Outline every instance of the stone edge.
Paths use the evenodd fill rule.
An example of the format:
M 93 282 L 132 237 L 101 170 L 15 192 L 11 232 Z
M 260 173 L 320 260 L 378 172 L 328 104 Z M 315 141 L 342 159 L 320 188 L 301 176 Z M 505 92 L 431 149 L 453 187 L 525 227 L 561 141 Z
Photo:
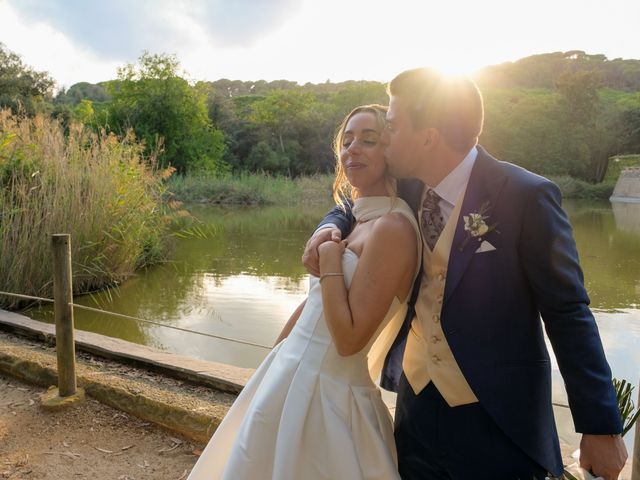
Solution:
M 148 369 L 180 379 L 207 386 L 236 395 L 242 390 L 253 370 L 189 358 L 97 334 L 75 330 L 76 349 L 98 356 Z M 104 404 L 166 428 L 197 442 L 206 443 L 221 421 L 222 417 L 195 412 L 111 385 L 107 385 L 79 373 L 77 377 L 78 386 L 83 388 L 86 394 Z M 7 352 L 0 352 L 0 372 L 45 388 L 57 384 L 57 369 L 25 359 Z M 0 330 L 23 337 L 55 344 L 55 326 L 34 320 L 18 314 L 0 310 Z

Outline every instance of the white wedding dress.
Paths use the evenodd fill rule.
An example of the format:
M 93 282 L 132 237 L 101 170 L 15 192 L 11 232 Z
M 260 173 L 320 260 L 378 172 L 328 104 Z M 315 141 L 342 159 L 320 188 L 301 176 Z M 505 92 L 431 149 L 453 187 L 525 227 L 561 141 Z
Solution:
M 346 358 L 338 354 L 324 319 L 319 278 L 311 277 L 309 294 L 306 304 L 289 336 L 272 350 L 255 372 L 214 434 L 188 478 L 192 480 L 218 479 L 235 480 L 316 480 L 399 479 L 391 417 L 372 378 L 378 377 L 386 353 L 401 326 L 406 310 L 406 303 L 395 298 L 384 320 L 366 347 L 358 353 Z M 406 216 L 415 228 L 419 241 L 419 230 L 412 211 L 404 201 L 387 197 L 364 197 L 356 200 L 353 211 L 358 220 L 374 219 L 392 210 Z M 342 260 L 345 283 L 349 287 L 358 263 L 358 256 L 347 248 Z

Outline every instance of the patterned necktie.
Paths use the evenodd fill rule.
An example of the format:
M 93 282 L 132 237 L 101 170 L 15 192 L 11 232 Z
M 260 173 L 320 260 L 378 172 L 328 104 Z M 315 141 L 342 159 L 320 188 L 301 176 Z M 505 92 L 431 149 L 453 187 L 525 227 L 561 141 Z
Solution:
M 441 198 L 434 190 L 430 189 L 426 193 L 422 208 L 422 223 L 421 227 L 425 241 L 432 251 L 440 235 L 444 228 L 444 219 L 441 212 L 439 204 Z

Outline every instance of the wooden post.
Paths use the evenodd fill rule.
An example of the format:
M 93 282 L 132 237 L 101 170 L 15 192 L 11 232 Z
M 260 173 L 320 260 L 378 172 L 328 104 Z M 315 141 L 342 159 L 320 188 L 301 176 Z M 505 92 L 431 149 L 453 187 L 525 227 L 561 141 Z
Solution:
M 632 459 L 632 469 L 631 480 L 640 480 L 640 420 L 639 418 L 635 425 L 635 429 L 634 446 Z M 639 381 L 638 390 L 638 408 L 640 408 L 640 383 Z
M 71 304 L 73 300 L 72 291 L 71 244 L 70 234 L 53 234 L 52 240 L 54 267 L 54 303 L 58 376 L 58 389 L 60 397 L 68 397 L 76 394 L 77 387 L 76 380 L 73 308 Z

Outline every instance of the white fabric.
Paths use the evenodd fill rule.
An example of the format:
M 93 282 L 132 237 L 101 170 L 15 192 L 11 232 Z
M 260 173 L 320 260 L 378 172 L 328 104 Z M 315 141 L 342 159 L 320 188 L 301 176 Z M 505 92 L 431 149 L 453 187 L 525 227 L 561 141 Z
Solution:
M 579 463 L 580 453 L 580 449 L 576 449 L 571 456 L 576 461 L 569 465 L 564 468 L 564 473 L 568 473 L 573 476 L 577 480 L 604 480 L 601 476 L 595 477 L 588 471 L 580 467 Z
M 428 189 L 433 189 L 441 198 L 439 205 L 445 224 L 451 216 L 457 200 L 466 189 L 474 165 L 478 154 L 477 148 L 474 146 L 467 154 L 460 164 L 453 170 L 435 187 L 425 185 L 421 205 L 424 199 L 424 195 Z
M 564 472 L 570 474 L 577 480 L 605 480 L 599 476 L 595 478 L 590 472 L 579 466 L 579 462 L 575 462 L 565 467 Z
M 484 240 L 477 249 L 474 253 L 482 253 L 496 250 L 496 249 L 492 244 L 485 240 Z
M 406 311 L 406 305 L 395 298 L 384 320 L 366 347 L 355 355 L 344 357 L 338 354 L 323 315 L 321 288 L 317 277 L 311 277 L 309 294 L 305 307 L 289 336 L 272 350 L 249 381 L 220 425 L 189 476 L 190 480 L 219 479 L 236 480 L 275 479 L 280 480 L 361 479 L 380 480 L 399 479 L 391 417 L 367 368 L 367 354 L 381 332 L 396 323 L 400 312 Z M 350 285 L 358 264 L 358 256 L 350 250 L 346 250 L 342 262 L 346 286 Z M 411 219 L 419 236 L 411 210 L 401 199 L 392 208 Z M 388 199 L 383 214 L 389 211 L 390 204 Z M 374 208 L 381 211 L 378 200 Z
M 387 196 L 372 196 L 368 197 L 363 197 L 355 199 L 351 210 L 354 217 L 357 222 L 364 222 L 378 218 L 383 215 L 390 212 L 396 204 L 403 208 L 403 200 L 397 198 L 393 199 Z M 413 213 L 410 217 L 413 218 Z

